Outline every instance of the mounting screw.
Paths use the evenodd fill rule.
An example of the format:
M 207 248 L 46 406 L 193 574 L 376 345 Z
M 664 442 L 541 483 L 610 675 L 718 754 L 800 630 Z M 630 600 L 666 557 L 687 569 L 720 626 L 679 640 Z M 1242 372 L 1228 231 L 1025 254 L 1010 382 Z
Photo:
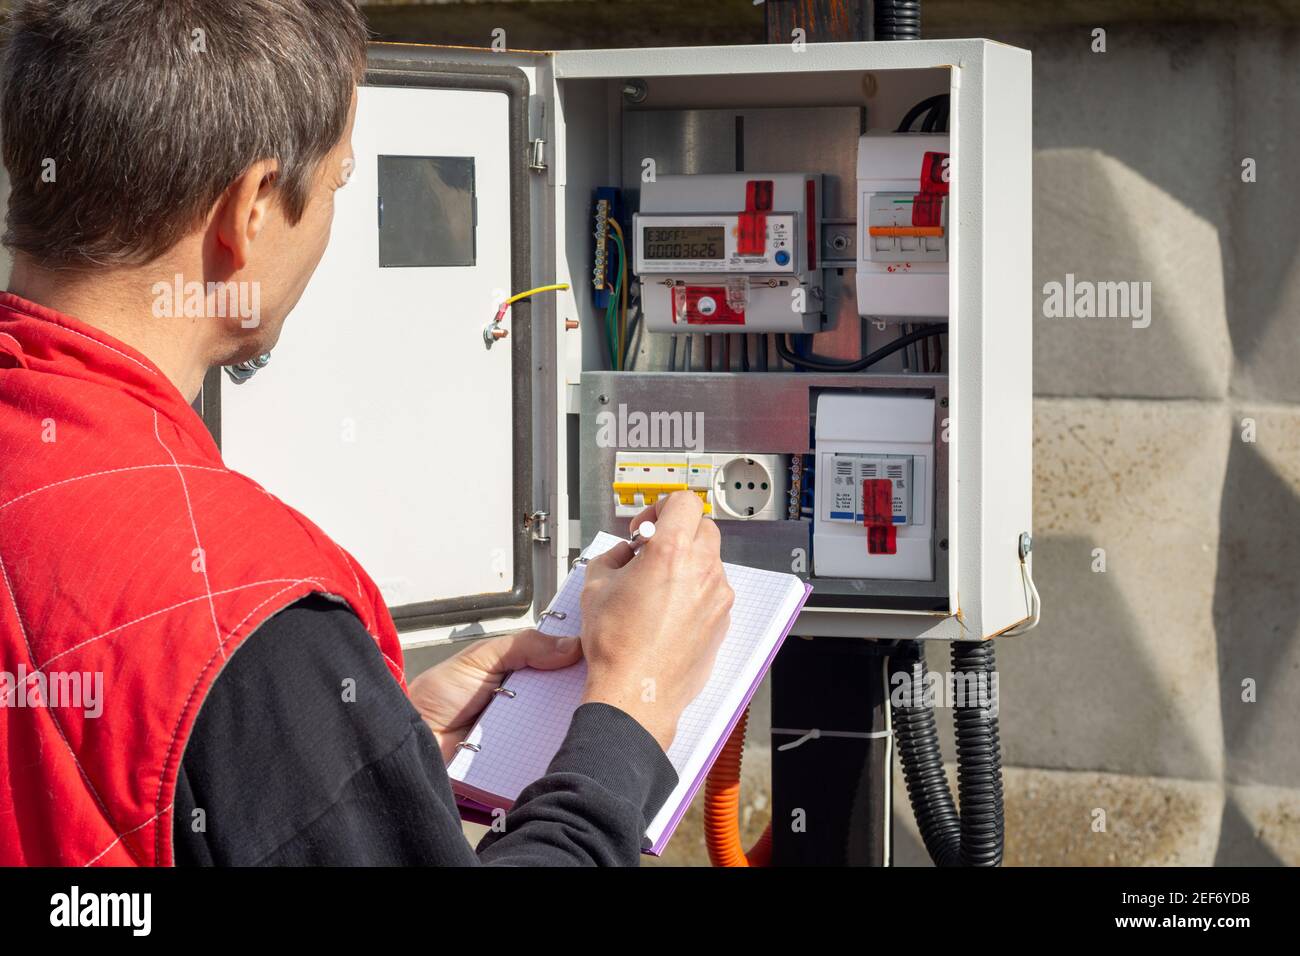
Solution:
M 942 397 L 939 401 L 939 405 L 943 408 L 947 408 L 949 404 L 949 401 L 947 397 Z
M 948 550 L 949 542 L 948 544 L 948 539 L 945 538 L 940 540 L 939 544 L 939 548 L 944 551 Z
M 607 405 L 609 402 L 609 397 L 604 394 L 600 394 L 597 398 L 598 403 L 602 405 Z
M 1032 552 L 1032 537 L 1030 533 L 1024 532 L 1019 537 L 1018 551 L 1021 562 Z
M 642 103 L 647 98 L 648 92 L 648 87 L 644 79 L 630 79 L 625 81 L 622 90 L 624 97 L 630 102 L 636 104 Z

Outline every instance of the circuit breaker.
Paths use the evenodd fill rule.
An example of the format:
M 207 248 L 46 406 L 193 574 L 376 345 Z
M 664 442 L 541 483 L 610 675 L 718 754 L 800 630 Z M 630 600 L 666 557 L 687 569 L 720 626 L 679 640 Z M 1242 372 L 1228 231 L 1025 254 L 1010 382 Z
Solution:
M 948 200 L 951 165 L 947 135 L 919 133 L 872 133 L 859 140 L 857 175 L 858 219 L 856 287 L 859 313 L 884 319 L 941 320 L 948 316 L 948 273 L 950 222 Z
M 876 394 L 823 393 L 816 404 L 816 506 L 813 535 L 814 570 L 818 576 L 924 581 L 933 579 L 933 518 L 929 500 L 933 492 L 935 449 L 934 401 L 928 398 L 900 397 Z

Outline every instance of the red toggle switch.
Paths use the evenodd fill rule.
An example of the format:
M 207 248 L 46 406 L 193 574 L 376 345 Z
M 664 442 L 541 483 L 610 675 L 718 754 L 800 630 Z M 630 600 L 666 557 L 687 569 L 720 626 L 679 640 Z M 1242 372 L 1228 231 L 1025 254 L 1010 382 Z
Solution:
M 766 213 L 772 210 L 774 183 L 770 180 L 753 180 L 746 183 L 746 210 L 738 215 L 737 254 L 743 256 L 764 255 L 766 250 Z
M 920 180 L 920 189 L 922 193 L 943 195 L 947 196 L 949 192 L 949 182 L 945 175 L 950 154 L 932 151 L 928 151 L 924 154 Z
M 893 481 L 887 479 L 863 479 L 862 496 L 864 523 L 867 529 L 867 549 L 869 554 L 896 554 L 896 529 L 893 522 Z
M 949 194 L 949 184 L 945 177 L 946 163 L 950 154 L 931 151 L 927 151 L 924 155 L 920 179 L 920 192 L 914 196 L 912 211 L 912 226 L 940 226 L 942 222 L 942 206 L 944 198 Z

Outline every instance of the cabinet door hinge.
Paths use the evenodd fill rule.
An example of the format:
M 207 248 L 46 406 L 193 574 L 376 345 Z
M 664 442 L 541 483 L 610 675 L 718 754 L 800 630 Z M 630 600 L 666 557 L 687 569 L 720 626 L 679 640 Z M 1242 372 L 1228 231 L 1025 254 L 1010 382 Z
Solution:
M 547 543 L 551 540 L 550 535 L 550 517 L 549 512 L 542 510 L 537 510 L 525 518 L 525 526 L 531 529 L 532 540 L 539 543 Z
M 545 150 L 546 140 L 539 138 L 532 140 L 530 144 L 529 163 L 529 168 L 536 173 L 544 173 L 547 169 L 547 165 L 545 159 Z

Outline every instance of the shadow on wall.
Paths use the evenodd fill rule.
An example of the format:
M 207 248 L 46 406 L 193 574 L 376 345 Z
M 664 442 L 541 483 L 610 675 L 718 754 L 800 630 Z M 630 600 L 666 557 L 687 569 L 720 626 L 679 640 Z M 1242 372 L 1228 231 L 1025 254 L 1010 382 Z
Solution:
M 1232 442 L 1222 506 L 1218 581 L 1215 593 L 1214 612 L 1221 676 L 1220 685 L 1229 783 L 1295 786 L 1300 777 L 1300 747 L 1295 743 L 1300 720 L 1300 589 L 1296 579 L 1300 563 L 1300 476 L 1283 474 L 1272 458 L 1279 428 L 1294 428 L 1294 419 L 1265 413 L 1255 415 L 1258 443 Z M 1300 445 L 1300 434 L 1287 436 L 1292 446 Z
M 1230 796 L 1225 805 L 1220 830 L 1219 846 L 1214 862 L 1214 866 L 1282 866 L 1286 863 L 1262 841 L 1256 824 L 1249 820 Z
M 1142 335 L 1036 324 L 1036 388 L 1046 394 L 1219 398 L 1231 391 L 1285 401 L 1300 401 L 1300 339 L 1294 332 L 1299 297 L 1294 278 L 1300 246 L 1300 221 L 1290 189 L 1290 158 L 1300 146 L 1296 84 L 1276 81 L 1293 74 L 1300 49 L 1295 3 L 1289 13 L 1279 24 L 1238 26 L 1222 23 L 1107 23 L 1106 52 L 1092 52 L 1092 25 L 1051 26 L 1038 33 L 999 27 L 975 32 L 1031 50 L 1034 56 L 1035 236 L 1036 302 L 1046 281 L 1091 271 L 1101 278 L 1151 280 L 1156 294 L 1155 326 Z M 1093 174 L 1079 178 L 1079 164 L 1059 166 L 1057 158 L 1071 153 L 1095 155 Z M 1193 3 L 1166 3 L 1161 6 L 1171 20 Z M 928 36 L 950 35 L 934 17 Z M 1084 356 L 1082 367 L 1071 370 L 1070 356 Z M 1256 181 L 1242 181 L 1247 159 Z

